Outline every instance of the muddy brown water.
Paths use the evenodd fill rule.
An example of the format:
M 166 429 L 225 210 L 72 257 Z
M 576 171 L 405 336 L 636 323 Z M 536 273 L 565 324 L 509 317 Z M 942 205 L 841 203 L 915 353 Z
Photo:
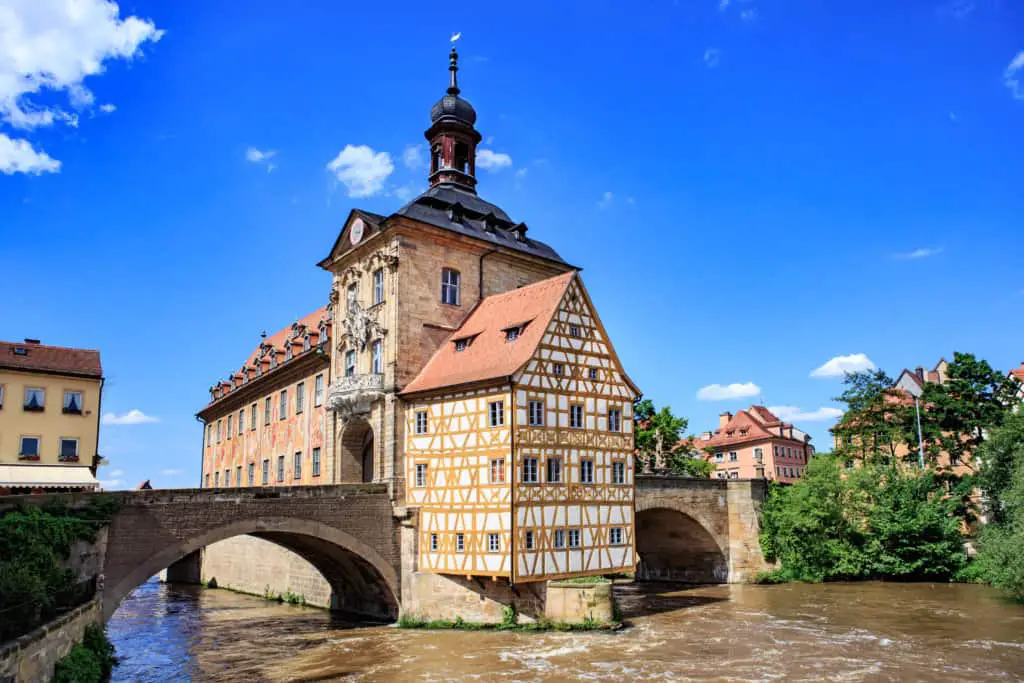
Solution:
M 508 633 L 415 631 L 342 620 L 316 609 L 283 605 L 226 591 L 160 584 L 151 580 L 126 599 L 108 626 L 121 661 L 114 673 L 114 681 L 508 681 L 821 681 L 1024 681 L 1024 606 L 1007 602 L 993 589 L 972 585 L 871 583 L 814 585 L 736 586 L 629 585 L 616 587 L 628 628 L 615 633 Z

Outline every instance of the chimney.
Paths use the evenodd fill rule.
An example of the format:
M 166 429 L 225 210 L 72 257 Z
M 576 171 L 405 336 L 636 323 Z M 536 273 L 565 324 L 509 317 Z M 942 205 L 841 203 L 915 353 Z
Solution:
M 926 377 L 925 370 L 921 365 L 915 368 L 915 372 L 919 380 L 923 383 Z
M 701 435 L 701 439 L 705 441 L 711 440 L 712 436 L 712 432 L 710 431 L 704 431 Z
M 720 419 L 719 428 L 724 428 L 728 422 L 732 419 L 733 416 L 731 412 L 726 411 L 720 414 Z
M 34 345 L 40 345 L 42 342 L 38 339 L 29 338 L 25 338 L 24 341 L 25 344 Z

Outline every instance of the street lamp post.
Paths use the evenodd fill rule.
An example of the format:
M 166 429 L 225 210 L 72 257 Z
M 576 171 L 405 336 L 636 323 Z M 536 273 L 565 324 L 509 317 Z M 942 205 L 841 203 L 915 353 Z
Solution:
M 924 461 L 923 442 L 919 404 L 919 397 L 922 393 L 921 388 L 915 384 L 908 392 L 913 396 L 915 405 L 915 412 L 919 446 L 919 463 L 923 471 L 925 466 Z

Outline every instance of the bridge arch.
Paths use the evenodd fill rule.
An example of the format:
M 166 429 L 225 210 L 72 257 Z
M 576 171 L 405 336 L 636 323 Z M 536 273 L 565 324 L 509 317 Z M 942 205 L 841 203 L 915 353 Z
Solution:
M 636 511 L 636 547 L 640 560 L 637 571 L 637 579 L 650 581 L 663 580 L 690 583 L 723 583 L 729 581 L 728 538 L 714 531 L 718 525 L 703 519 L 699 511 L 663 499 L 650 501 L 638 501 Z
M 394 567 L 373 548 L 350 534 L 334 526 L 306 519 L 291 517 L 261 517 L 234 521 L 206 529 L 200 533 L 162 546 L 140 562 L 128 563 L 128 570 L 115 579 L 109 577 L 103 596 L 103 617 L 108 620 L 131 591 L 162 570 L 203 547 L 236 536 L 248 534 L 280 545 L 304 558 L 321 572 L 341 601 L 337 606 L 351 612 L 392 619 L 397 618 L 399 607 L 400 583 Z M 125 561 L 117 561 L 118 545 L 108 544 L 106 565 L 125 566 Z

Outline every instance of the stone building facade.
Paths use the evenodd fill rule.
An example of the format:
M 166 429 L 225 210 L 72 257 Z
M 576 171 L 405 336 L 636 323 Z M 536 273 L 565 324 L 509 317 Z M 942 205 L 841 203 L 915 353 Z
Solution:
M 211 389 L 211 403 L 198 414 L 205 424 L 203 486 L 273 486 L 281 484 L 371 482 L 386 483 L 397 514 L 407 519 L 410 564 L 403 573 L 403 602 L 432 614 L 465 597 L 481 619 L 496 615 L 516 592 L 508 590 L 514 581 L 629 569 L 635 562 L 632 527 L 632 401 L 638 393 L 622 369 L 575 268 L 545 244 L 528 235 L 528 227 L 476 193 L 476 110 L 459 94 L 457 55 L 452 49 L 448 92 L 431 109 L 429 189 L 387 217 L 354 208 L 319 266 L 332 277 L 327 306 L 261 343 L 239 371 Z M 506 570 L 439 571 L 419 549 L 431 537 L 420 532 L 431 504 L 410 492 L 418 480 L 408 451 L 420 449 L 416 420 L 424 405 L 456 401 L 484 387 L 502 394 L 508 421 L 503 427 L 507 444 L 515 424 L 527 427 L 527 392 L 535 400 L 551 400 L 551 418 L 569 420 L 568 402 L 589 412 L 573 434 L 556 422 L 534 447 L 544 460 L 548 448 L 565 453 L 565 482 L 529 481 L 530 488 L 557 492 L 531 501 L 538 542 L 553 534 L 558 519 L 585 517 L 589 552 L 584 562 L 546 560 L 549 568 L 512 571 L 512 535 L 526 517 L 513 521 L 511 496 L 503 510 L 502 549 Z M 481 333 L 467 328 L 483 308 L 497 309 L 507 325 L 527 327 L 536 338 L 520 345 L 521 363 L 500 377 L 489 370 L 461 380 L 455 371 L 434 372 L 438 356 L 448 353 L 461 335 Z M 234 539 L 206 548 L 208 568 L 220 567 L 219 585 L 239 584 L 224 553 L 243 554 L 278 574 L 296 575 L 295 558 L 257 539 Z M 523 320 L 506 292 L 556 290 L 546 314 Z M 508 451 L 500 489 L 523 501 L 526 493 L 511 488 L 522 472 L 521 454 Z M 587 494 L 568 505 L 571 476 L 577 476 L 580 456 L 586 461 Z M 504 577 L 504 584 L 490 586 L 486 597 L 466 582 L 475 576 Z M 553 383 L 552 353 L 570 368 L 563 384 Z M 472 467 L 451 477 L 478 477 L 476 461 Z M 473 356 L 485 346 L 478 340 L 460 360 Z M 614 413 L 616 435 L 607 434 L 610 410 Z M 489 329 L 487 333 L 501 336 L 502 351 L 507 330 Z M 320 449 L 317 475 L 310 457 Z M 306 405 L 301 413 L 295 402 L 304 394 Z M 477 510 L 467 510 L 466 523 L 471 525 Z M 288 586 L 268 586 L 274 592 L 293 590 Z M 322 404 L 317 388 L 326 383 Z

